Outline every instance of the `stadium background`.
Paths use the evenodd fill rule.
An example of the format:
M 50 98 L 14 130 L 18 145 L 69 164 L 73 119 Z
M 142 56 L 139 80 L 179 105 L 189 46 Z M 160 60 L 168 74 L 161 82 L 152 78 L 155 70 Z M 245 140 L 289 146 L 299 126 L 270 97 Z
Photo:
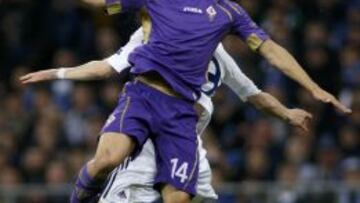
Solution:
M 341 98 L 342 102 L 353 108 L 353 114 L 346 118 L 334 112 L 332 108 L 314 101 L 308 93 L 286 78 L 251 51 L 235 37 L 229 36 L 224 41 L 226 48 L 255 83 L 278 98 L 288 106 L 305 108 L 314 114 L 315 118 L 308 135 L 301 134 L 280 121 L 260 113 L 247 104 L 242 103 L 225 87 L 219 89 L 214 99 L 216 108 L 213 120 L 204 137 L 209 159 L 213 168 L 213 181 L 220 194 L 220 202 L 254 203 L 263 202 L 286 203 L 360 203 L 360 163 L 359 157 L 360 121 L 360 2 L 356 0 L 243 0 L 239 1 L 256 21 L 270 33 L 275 40 L 295 54 L 309 74 L 323 87 Z M 19 84 L 19 76 L 30 71 L 53 67 L 72 66 L 91 60 L 105 58 L 113 53 L 128 40 L 129 36 L 138 26 L 135 13 L 106 18 L 102 12 L 85 7 L 73 0 L 0 0 L 0 177 L 0 202 L 56 203 L 66 201 L 69 188 L 66 184 L 71 182 L 79 169 L 96 147 L 96 137 L 107 116 L 114 106 L 126 75 L 105 81 L 83 82 L 58 81 L 25 87 Z

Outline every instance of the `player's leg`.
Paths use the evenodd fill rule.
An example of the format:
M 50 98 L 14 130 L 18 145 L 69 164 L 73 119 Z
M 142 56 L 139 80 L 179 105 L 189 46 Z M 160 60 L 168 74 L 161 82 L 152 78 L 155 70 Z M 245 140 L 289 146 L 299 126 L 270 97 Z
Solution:
M 110 203 L 114 202 L 119 203 L 153 203 L 160 199 L 160 193 L 153 188 L 154 177 L 156 172 L 156 167 L 154 146 L 149 138 L 144 145 L 139 155 L 134 159 L 130 159 L 126 160 L 124 164 L 118 166 L 112 173 L 106 186 L 102 192 L 100 203 Z
M 199 174 L 196 187 L 197 197 L 202 198 L 204 198 L 210 200 L 215 200 L 218 198 L 212 186 L 211 185 L 211 169 L 208 161 L 206 157 L 206 150 L 203 148 L 202 143 L 200 136 L 198 136 L 198 140 L 199 160 Z M 162 196 L 165 202 L 174 202 L 171 200 L 176 200 L 176 202 L 190 202 L 191 200 L 191 196 L 184 192 L 177 190 L 173 187 L 169 185 L 167 185 L 163 188 L 162 192 Z
M 171 185 L 167 184 L 161 188 L 161 195 L 164 203 L 190 203 L 192 198 L 189 194 L 174 187 Z
M 99 201 L 99 203 L 115 203 L 113 202 L 120 203 L 154 203 L 160 200 L 161 198 L 159 193 L 155 190 L 154 189 L 152 185 L 132 185 L 128 186 L 116 185 L 118 186 L 113 185 L 107 192 L 104 191 Z
M 123 162 L 126 157 L 130 156 L 136 145 L 136 142 L 130 137 L 124 134 L 120 133 L 104 133 L 100 138 L 97 150 L 95 156 L 92 160 L 88 162 L 87 166 L 89 175 L 97 179 L 105 179 L 111 171 Z
M 129 156 L 135 147 L 135 142 L 133 139 L 126 135 L 118 133 L 106 133 L 101 136 L 99 144 L 95 155 L 93 159 L 88 162 L 81 170 L 78 177 L 71 199 L 71 203 L 82 202 L 91 202 L 94 197 L 102 190 L 104 183 L 109 173 L 125 160 L 125 158 Z
M 150 98 L 146 101 L 152 110 L 156 123 L 160 124 L 150 136 L 155 148 L 155 152 L 157 167 L 157 173 L 155 177 L 155 185 L 156 189 L 161 189 L 162 196 L 165 203 L 185 203 L 190 202 L 191 198 L 196 195 L 196 185 L 198 174 L 198 169 L 199 159 L 197 147 L 197 141 L 196 126 L 198 119 L 197 115 L 193 107 L 193 103 L 183 99 L 169 96 L 157 91 L 153 91 Z
M 130 84 L 126 86 L 127 92 L 120 97 L 118 105 L 113 113 L 109 118 L 104 127 L 102 133 L 94 158 L 85 165 L 81 170 L 77 179 L 74 191 L 71 198 L 71 203 L 84 202 L 91 202 L 90 200 L 101 191 L 104 182 L 111 171 L 119 165 L 130 155 L 135 155 L 140 151 L 148 136 L 148 129 L 145 123 L 149 120 L 148 115 L 141 99 L 136 91 L 136 88 Z
M 212 182 L 212 174 L 210 165 L 208 160 L 206 157 L 207 152 L 206 151 L 203 146 L 203 143 L 201 138 L 199 134 L 198 138 L 198 142 L 199 142 L 198 146 L 199 154 L 199 173 L 196 190 L 197 190 L 197 197 L 205 198 L 205 199 L 209 200 L 211 199 L 216 200 L 218 197 L 214 189 L 211 184 Z

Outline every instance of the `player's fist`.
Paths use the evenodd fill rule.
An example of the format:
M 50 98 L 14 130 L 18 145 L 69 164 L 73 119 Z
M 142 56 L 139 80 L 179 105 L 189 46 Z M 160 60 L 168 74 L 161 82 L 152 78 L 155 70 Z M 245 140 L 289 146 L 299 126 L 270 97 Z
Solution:
M 342 104 L 331 94 L 324 90 L 319 87 L 318 87 L 313 90 L 312 89 L 312 94 L 314 98 L 322 102 L 331 104 L 341 112 L 343 113 L 348 114 L 352 112 L 351 109 L 348 108 Z
M 57 79 L 57 69 L 51 69 L 47 70 L 39 71 L 27 74 L 21 77 L 20 78 L 21 83 L 26 84 L 39 82 L 44 81 L 52 80 Z
M 299 109 L 289 109 L 287 113 L 287 117 L 288 121 L 292 126 L 300 128 L 303 130 L 307 132 L 309 129 L 309 127 L 308 126 L 312 118 L 312 115 L 309 113 L 303 110 Z

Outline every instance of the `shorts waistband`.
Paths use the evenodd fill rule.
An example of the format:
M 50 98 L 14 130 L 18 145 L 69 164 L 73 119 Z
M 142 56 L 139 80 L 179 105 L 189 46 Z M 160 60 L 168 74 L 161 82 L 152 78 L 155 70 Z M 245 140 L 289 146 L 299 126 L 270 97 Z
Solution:
M 140 82 L 157 90 L 169 96 L 175 97 L 181 99 L 185 98 L 184 97 L 175 91 L 159 74 L 154 72 L 149 72 L 151 73 L 146 73 L 139 75 L 138 74 L 135 78 L 135 83 L 138 82 Z

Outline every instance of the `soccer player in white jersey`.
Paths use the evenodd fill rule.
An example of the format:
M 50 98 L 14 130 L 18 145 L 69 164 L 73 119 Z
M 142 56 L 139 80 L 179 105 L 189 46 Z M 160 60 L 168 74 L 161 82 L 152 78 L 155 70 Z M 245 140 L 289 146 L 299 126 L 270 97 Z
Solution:
M 259 90 L 253 82 L 243 74 L 235 62 L 220 44 L 214 53 L 214 57 L 209 64 L 208 77 L 208 82 L 202 86 L 202 95 L 198 101 L 198 109 L 201 109 L 197 131 L 199 135 L 201 135 L 204 130 L 210 121 L 213 110 L 213 105 L 211 99 L 216 89 L 222 82 L 229 86 L 240 98 L 243 101 L 248 101 L 263 111 L 270 113 L 287 121 L 294 126 L 307 130 L 306 122 L 312 117 L 309 113 L 299 109 L 288 109 L 272 96 Z M 101 196 L 100 202 L 104 203 L 147 202 L 153 202 L 160 197 L 159 193 L 153 188 L 153 182 L 156 171 L 156 167 L 153 143 L 148 139 L 142 150 L 138 157 L 133 160 L 128 159 L 125 163 L 116 168 L 111 175 L 108 182 Z M 119 73 L 123 71 L 130 66 L 127 60 L 128 55 L 137 47 L 142 45 L 143 35 L 142 29 L 138 29 L 133 35 L 128 43 L 119 52 L 104 60 L 100 61 L 94 61 L 77 67 L 66 69 L 62 68 L 58 69 L 52 69 L 28 74 L 21 78 L 24 83 L 30 83 L 55 79 L 88 80 L 98 78 L 104 78 L 114 73 L 114 70 Z M 197 188 L 197 194 L 203 198 L 216 199 L 217 197 L 211 185 L 211 170 L 208 162 L 206 158 L 206 150 L 203 148 L 200 136 L 198 150 L 200 155 L 199 174 Z M 182 176 L 181 169 L 172 171 L 174 176 Z M 112 116 L 108 118 L 111 120 Z

